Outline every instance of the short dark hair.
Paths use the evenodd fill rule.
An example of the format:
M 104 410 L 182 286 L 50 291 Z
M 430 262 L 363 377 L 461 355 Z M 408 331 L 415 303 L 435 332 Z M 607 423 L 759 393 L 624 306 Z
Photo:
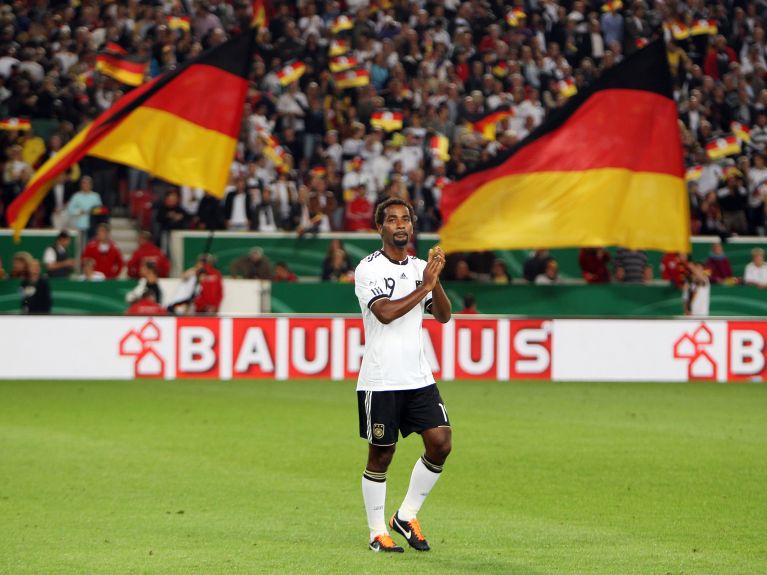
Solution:
M 415 216 L 413 208 L 408 202 L 400 198 L 394 197 L 390 197 L 378 205 L 375 214 L 375 221 L 376 225 L 382 225 L 383 223 L 385 210 L 392 205 L 402 205 L 407 208 L 412 221 L 415 222 Z

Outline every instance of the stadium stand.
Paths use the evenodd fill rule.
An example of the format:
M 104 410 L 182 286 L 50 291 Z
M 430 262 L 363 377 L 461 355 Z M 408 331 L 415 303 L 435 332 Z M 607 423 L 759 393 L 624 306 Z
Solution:
M 91 120 L 137 84 L 166 72 L 250 26 L 260 5 L 265 7 L 237 153 L 231 167 L 231 190 L 244 187 L 246 191 L 221 201 L 198 189 L 178 188 L 143 172 L 88 157 L 64 176 L 29 223 L 34 228 L 95 226 L 110 215 L 134 218 L 136 228 L 151 232 L 157 245 L 168 251 L 170 230 L 253 230 L 307 234 L 366 230 L 375 205 L 391 195 L 406 198 L 416 207 L 419 233 L 435 232 L 440 226 L 439 199 L 444 185 L 524 138 L 553 111 L 605 70 L 658 36 L 666 40 L 678 106 L 689 192 L 693 234 L 719 236 L 765 235 L 765 197 L 767 193 L 767 47 L 765 43 L 766 5 L 758 2 L 681 2 L 487 1 L 327 0 L 271 3 L 216 0 L 188 2 L 163 1 L 109 2 L 52 0 L 0 6 L 0 161 L 3 167 L 0 225 L 6 208 L 36 169 Z M 83 181 L 101 197 L 101 206 L 90 214 L 65 214 Z M 495 255 L 459 258 L 471 266 L 471 277 L 490 277 Z M 578 251 L 557 260 L 562 271 L 577 265 Z

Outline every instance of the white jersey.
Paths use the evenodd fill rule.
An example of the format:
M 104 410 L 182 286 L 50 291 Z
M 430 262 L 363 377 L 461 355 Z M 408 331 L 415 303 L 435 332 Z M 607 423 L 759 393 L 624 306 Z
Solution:
M 431 385 L 435 381 L 423 349 L 422 332 L 423 311 L 431 309 L 431 293 L 405 315 L 387 324 L 380 322 L 370 309 L 372 304 L 382 298 L 396 300 L 407 296 L 421 284 L 426 261 L 410 256 L 403 262 L 391 260 L 380 250 L 364 258 L 355 269 L 355 292 L 361 307 L 365 333 L 365 350 L 357 384 L 357 390 L 376 391 L 415 389 Z

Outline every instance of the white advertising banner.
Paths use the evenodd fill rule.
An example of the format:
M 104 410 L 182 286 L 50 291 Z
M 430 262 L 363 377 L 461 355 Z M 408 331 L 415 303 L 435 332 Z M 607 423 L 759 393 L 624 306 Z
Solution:
M 203 378 L 218 379 L 264 378 L 281 380 L 298 378 L 355 379 L 364 353 L 364 335 L 361 319 L 352 317 L 265 317 L 241 318 L 192 317 L 122 317 L 0 316 L 0 379 L 121 379 L 144 378 L 185 379 Z M 463 316 L 444 325 L 427 318 L 422 333 L 426 355 L 438 380 L 458 379 L 588 381 L 674 381 L 697 380 L 738 381 L 763 380 L 767 375 L 767 321 L 697 320 L 567 320 L 515 319 Z

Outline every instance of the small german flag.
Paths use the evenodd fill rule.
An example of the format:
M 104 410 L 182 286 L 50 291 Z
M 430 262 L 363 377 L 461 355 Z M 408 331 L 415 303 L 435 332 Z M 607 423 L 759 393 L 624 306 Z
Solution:
M 567 78 L 562 80 L 557 83 L 557 89 L 558 93 L 563 95 L 568 98 L 572 97 L 574 95 L 578 92 L 577 87 L 573 78 Z
M 357 58 L 353 56 L 339 56 L 341 57 L 332 58 L 330 61 L 329 66 L 331 73 L 336 73 L 345 71 L 349 69 L 357 67 L 359 63 Z
M 334 75 L 334 81 L 336 86 L 342 89 L 347 89 L 366 86 L 370 83 L 369 73 L 366 69 L 358 68 L 357 69 L 345 71 Z
M 499 78 L 503 78 L 507 76 L 508 72 L 508 65 L 506 60 L 498 60 L 493 66 L 491 70 L 494 75 Z
M 103 51 L 107 53 L 116 55 L 120 56 L 124 56 L 128 54 L 128 51 L 121 45 L 115 42 L 109 41 L 105 46 Z
M 485 140 L 492 141 L 496 139 L 496 124 L 501 121 L 509 117 L 513 116 L 513 111 L 509 105 L 502 105 L 489 113 L 473 118 L 469 118 L 468 127 L 471 131 L 482 134 Z
M 713 19 L 701 19 L 694 21 L 691 27 L 691 36 L 710 35 L 716 35 L 718 31 L 717 21 Z
M 263 144 L 262 149 L 262 153 L 268 158 L 269 158 L 278 170 L 283 171 L 287 168 L 287 153 L 280 143 L 276 136 L 264 130 L 259 130 L 258 134 L 261 139 Z
M 329 55 L 332 57 L 341 56 L 345 54 L 349 51 L 349 42 L 343 39 L 333 39 L 329 46 Z
M 0 130 L 5 131 L 27 131 L 31 129 L 31 121 L 27 118 L 12 117 L 0 120 Z
M 173 16 L 169 15 L 166 19 L 168 27 L 173 31 L 180 30 L 185 32 L 189 32 L 191 28 L 191 20 L 189 16 Z
M 601 10 L 605 13 L 612 13 L 617 11 L 623 8 L 623 4 L 621 0 L 609 0 L 603 4 Z
M 251 27 L 260 28 L 264 28 L 268 27 L 268 20 L 266 12 L 265 0 L 253 0 L 251 7 L 252 9 Z
M 344 31 L 353 29 L 353 22 L 347 15 L 343 14 L 334 19 L 330 27 L 331 32 L 336 35 Z
M 251 29 L 183 64 L 171 72 L 158 77 L 127 93 L 78 134 L 34 173 L 24 190 L 7 209 L 7 219 L 17 237 L 60 174 L 87 155 L 131 166 L 173 183 L 203 189 L 219 198 L 223 197 L 241 126 L 242 114 L 255 42 L 255 30 Z
M 706 145 L 706 152 L 709 158 L 713 160 L 719 159 L 730 156 L 739 154 L 741 151 L 741 143 L 735 135 L 728 135 L 709 141 Z
M 310 175 L 312 178 L 317 177 L 325 177 L 327 174 L 327 169 L 323 166 L 314 166 L 310 171 Z
M 635 44 L 636 48 L 641 49 L 645 47 L 649 44 L 649 40 L 648 39 L 643 37 L 640 37 L 636 39 Z
M 431 152 L 433 157 L 444 162 L 449 161 L 450 160 L 449 149 L 449 141 L 447 137 L 438 133 L 431 137 L 429 143 Z
M 691 167 L 686 170 L 685 175 L 685 182 L 697 181 L 701 178 L 703 170 L 703 166 L 699 164 Z
M 732 121 L 730 126 L 731 130 L 741 143 L 751 143 L 750 129 L 749 127 L 740 123 L 736 121 Z
M 370 124 L 374 127 L 378 127 L 388 132 L 394 132 L 402 129 L 403 125 L 403 112 L 395 111 L 382 110 L 374 112 L 371 116 Z
M 726 180 L 732 177 L 737 178 L 742 178 L 743 174 L 740 169 L 735 166 L 728 166 L 724 168 L 722 175 L 722 180 Z
M 137 87 L 143 83 L 148 67 L 148 62 L 138 62 L 127 57 L 120 56 L 104 53 L 97 55 L 96 66 L 96 70 L 102 74 L 112 78 L 126 85 Z
M 516 7 L 507 13 L 506 18 L 506 22 L 510 27 L 515 28 L 523 25 L 526 19 L 526 15 L 525 10 L 519 7 Z
M 677 41 L 685 40 L 689 38 L 691 33 L 689 27 L 681 21 L 675 20 L 675 21 L 664 22 L 664 28 L 669 31 L 672 36 L 674 40 L 679 40 Z
M 283 87 L 288 85 L 300 79 L 303 75 L 305 73 L 306 67 L 304 63 L 300 61 L 296 61 L 287 65 L 277 72 L 277 77 L 280 83 Z
M 630 248 L 690 253 L 689 199 L 684 182 L 684 168 L 673 88 L 664 44 L 660 39 L 604 71 L 598 79 L 554 111 L 523 140 L 444 188 L 439 206 L 443 219 L 439 242 L 446 252 L 620 245 Z

